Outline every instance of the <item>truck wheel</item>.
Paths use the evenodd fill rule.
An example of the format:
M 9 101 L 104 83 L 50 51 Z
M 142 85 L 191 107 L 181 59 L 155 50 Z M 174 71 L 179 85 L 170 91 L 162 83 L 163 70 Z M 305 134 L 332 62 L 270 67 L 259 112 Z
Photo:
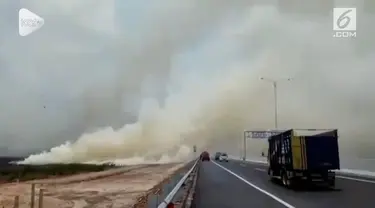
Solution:
M 273 169 L 272 171 L 269 167 L 268 171 L 268 175 L 271 177 L 273 177 L 274 173 L 273 175 Z
M 328 183 L 330 188 L 335 188 L 335 179 L 332 179 L 331 181 L 330 179 Z
M 269 179 L 271 182 L 275 182 L 275 179 L 273 169 L 272 171 L 269 167 L 268 171 Z
M 288 177 L 286 172 L 283 172 L 282 175 L 282 182 L 285 187 L 290 188 L 291 188 L 291 181 Z

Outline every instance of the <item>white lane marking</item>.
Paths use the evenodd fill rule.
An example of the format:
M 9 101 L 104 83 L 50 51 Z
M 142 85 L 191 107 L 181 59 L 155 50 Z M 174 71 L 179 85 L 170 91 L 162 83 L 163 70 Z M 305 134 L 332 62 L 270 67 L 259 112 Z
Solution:
M 368 180 L 364 179 L 355 178 L 343 176 L 337 176 L 336 174 L 336 178 L 338 178 L 350 180 L 362 182 L 371 183 L 375 184 L 375 181 Z
M 217 163 L 213 161 L 212 160 L 213 164 L 214 164 L 226 171 L 232 175 L 236 177 L 245 183 L 249 185 L 259 191 L 263 193 L 272 198 L 278 202 L 284 205 L 285 207 L 290 208 L 295 208 L 295 207 L 288 203 L 284 201 L 278 197 L 268 192 L 263 189 L 262 189 L 240 176 L 228 169 Z
M 242 163 L 239 164 L 241 165 L 239 166 L 246 167 L 246 165 Z
M 267 172 L 266 171 L 265 169 L 258 168 L 254 168 L 255 170 L 263 172 Z

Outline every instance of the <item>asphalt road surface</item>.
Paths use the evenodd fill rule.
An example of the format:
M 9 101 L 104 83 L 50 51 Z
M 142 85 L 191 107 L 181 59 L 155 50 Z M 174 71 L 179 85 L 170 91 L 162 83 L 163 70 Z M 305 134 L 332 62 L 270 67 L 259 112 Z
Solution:
M 294 208 L 330 208 L 334 207 L 345 208 L 368 208 L 375 207 L 375 180 L 364 179 L 356 178 L 352 176 L 337 176 L 335 189 L 312 188 L 300 190 L 289 190 L 276 183 L 270 181 L 267 174 L 265 165 L 239 161 L 217 162 L 202 162 L 197 183 L 196 194 L 193 204 L 193 208 L 228 208 L 253 207 L 278 208 L 283 207 Z

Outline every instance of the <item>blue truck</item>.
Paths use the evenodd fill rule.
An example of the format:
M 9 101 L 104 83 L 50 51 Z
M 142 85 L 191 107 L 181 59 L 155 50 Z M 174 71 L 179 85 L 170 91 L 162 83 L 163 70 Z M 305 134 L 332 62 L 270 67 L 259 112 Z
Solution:
M 335 174 L 334 170 L 340 169 L 340 164 L 338 138 L 338 130 L 336 129 L 325 130 L 315 129 L 290 129 L 269 137 L 268 140 L 268 153 L 267 157 L 268 163 L 268 174 L 272 180 L 277 179 L 281 180 L 283 185 L 290 188 L 307 184 L 322 185 L 334 188 L 335 184 Z

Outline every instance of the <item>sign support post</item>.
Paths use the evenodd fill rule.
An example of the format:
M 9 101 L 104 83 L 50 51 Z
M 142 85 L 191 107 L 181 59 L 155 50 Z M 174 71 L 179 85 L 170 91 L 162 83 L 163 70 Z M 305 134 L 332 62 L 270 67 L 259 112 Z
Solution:
M 244 150 L 243 161 L 246 161 L 247 149 L 247 139 L 250 138 L 264 139 L 268 139 L 269 137 L 280 133 L 284 131 L 279 130 L 275 130 L 261 131 L 249 131 L 245 130 L 244 132 L 243 145 Z

